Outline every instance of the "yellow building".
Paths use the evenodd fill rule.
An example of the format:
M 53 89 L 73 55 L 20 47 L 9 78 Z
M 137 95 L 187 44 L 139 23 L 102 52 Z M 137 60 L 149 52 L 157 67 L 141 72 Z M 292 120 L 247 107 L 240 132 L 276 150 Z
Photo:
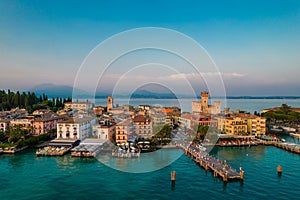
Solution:
M 236 113 L 228 117 L 217 117 L 218 123 L 218 130 L 230 135 L 240 135 L 244 133 L 245 133 L 257 136 L 264 135 L 266 134 L 266 120 L 265 118 L 254 115 L 242 113 Z
M 128 138 L 130 137 L 130 133 L 131 125 L 131 119 L 127 119 L 121 122 L 116 124 L 115 132 L 116 138 L 116 143 L 126 143 Z
M 229 117 L 225 119 L 225 133 L 229 135 L 240 135 L 246 133 L 247 133 L 247 119 L 242 118 L 238 117 Z
M 256 136 L 265 135 L 266 133 L 266 119 L 262 117 L 257 116 L 253 116 L 249 118 L 248 119 L 247 121 L 248 131 L 251 135 L 252 134 Z

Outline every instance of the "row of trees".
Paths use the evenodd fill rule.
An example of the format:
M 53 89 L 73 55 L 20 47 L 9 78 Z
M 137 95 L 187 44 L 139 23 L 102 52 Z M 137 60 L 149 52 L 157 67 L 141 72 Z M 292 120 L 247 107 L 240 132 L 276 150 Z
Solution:
M 38 109 L 45 109 L 47 108 L 56 111 L 63 108 L 65 102 L 69 102 L 73 100 L 70 98 L 53 98 L 50 100 L 46 94 L 43 94 L 38 97 L 34 92 L 24 92 L 20 93 L 19 91 L 15 92 L 13 92 L 9 90 L 7 92 L 4 90 L 0 90 L 0 109 L 3 110 L 9 110 L 16 107 L 23 108 L 27 109 L 30 113 L 35 110 Z

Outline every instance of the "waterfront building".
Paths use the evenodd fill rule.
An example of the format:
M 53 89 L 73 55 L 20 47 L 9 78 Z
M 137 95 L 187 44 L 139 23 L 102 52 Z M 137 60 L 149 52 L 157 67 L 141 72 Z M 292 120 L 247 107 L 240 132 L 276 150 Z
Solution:
M 206 92 L 201 92 L 201 101 L 193 101 L 192 104 L 192 113 L 195 114 L 214 114 L 212 115 L 219 114 L 221 111 L 221 102 L 219 101 L 214 101 L 214 105 L 209 105 L 209 92 L 208 92 L 204 91 Z
M 256 116 L 252 116 L 248 118 L 247 122 L 248 132 L 256 136 L 261 136 L 266 134 L 266 119 L 262 117 Z
M 59 115 L 51 115 L 49 116 L 44 116 L 39 118 L 35 118 L 33 122 L 32 123 L 33 129 L 33 133 L 34 135 L 38 135 L 48 133 L 48 131 L 52 130 L 57 128 L 57 123 L 63 121 L 63 118 L 58 116 Z
M 226 117 L 225 120 L 225 133 L 229 135 L 239 135 L 246 134 L 247 132 L 247 119 L 239 117 Z
M 226 134 L 233 135 L 248 134 L 258 136 L 265 135 L 266 133 L 266 119 L 263 117 L 258 116 L 242 111 L 236 110 L 235 112 L 228 114 L 225 116 L 217 116 L 216 118 L 218 122 L 218 124 L 217 129 Z
M 92 128 L 95 123 L 96 123 L 96 119 L 94 117 L 88 116 L 79 116 L 77 117 L 72 117 L 64 121 L 58 122 L 57 125 L 57 139 L 72 139 L 76 140 L 77 139 L 82 140 L 92 135 Z
M 130 132 L 131 134 L 132 123 L 131 119 L 126 119 L 116 124 L 115 131 L 115 137 L 116 143 L 126 143 L 128 138 L 132 137 L 131 136 Z
M 142 115 L 137 115 L 132 118 L 133 127 L 133 131 L 135 135 L 141 138 L 151 138 L 153 135 L 153 131 L 152 122 L 150 118 L 146 116 Z

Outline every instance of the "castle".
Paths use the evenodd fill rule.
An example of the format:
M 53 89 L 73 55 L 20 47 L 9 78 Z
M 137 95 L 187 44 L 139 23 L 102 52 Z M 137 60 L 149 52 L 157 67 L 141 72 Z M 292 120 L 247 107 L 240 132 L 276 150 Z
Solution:
M 208 104 L 209 100 L 209 92 L 205 91 L 206 92 L 201 92 L 201 101 L 193 101 L 192 104 L 192 113 L 195 114 L 219 114 L 221 111 L 221 102 L 219 101 L 214 101 L 214 105 L 210 105 Z

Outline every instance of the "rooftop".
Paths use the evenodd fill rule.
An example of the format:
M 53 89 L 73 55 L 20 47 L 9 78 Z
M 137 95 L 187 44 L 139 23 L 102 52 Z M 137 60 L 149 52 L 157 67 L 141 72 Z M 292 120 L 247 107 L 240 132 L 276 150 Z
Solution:
M 150 118 L 143 115 L 138 115 L 134 116 L 135 117 L 131 120 L 134 122 L 150 122 L 151 121 Z
M 57 123 L 59 124 L 71 123 L 69 124 L 77 123 L 83 123 L 88 122 L 94 119 L 94 117 L 86 116 L 84 117 L 72 117 L 64 121 L 60 122 Z

